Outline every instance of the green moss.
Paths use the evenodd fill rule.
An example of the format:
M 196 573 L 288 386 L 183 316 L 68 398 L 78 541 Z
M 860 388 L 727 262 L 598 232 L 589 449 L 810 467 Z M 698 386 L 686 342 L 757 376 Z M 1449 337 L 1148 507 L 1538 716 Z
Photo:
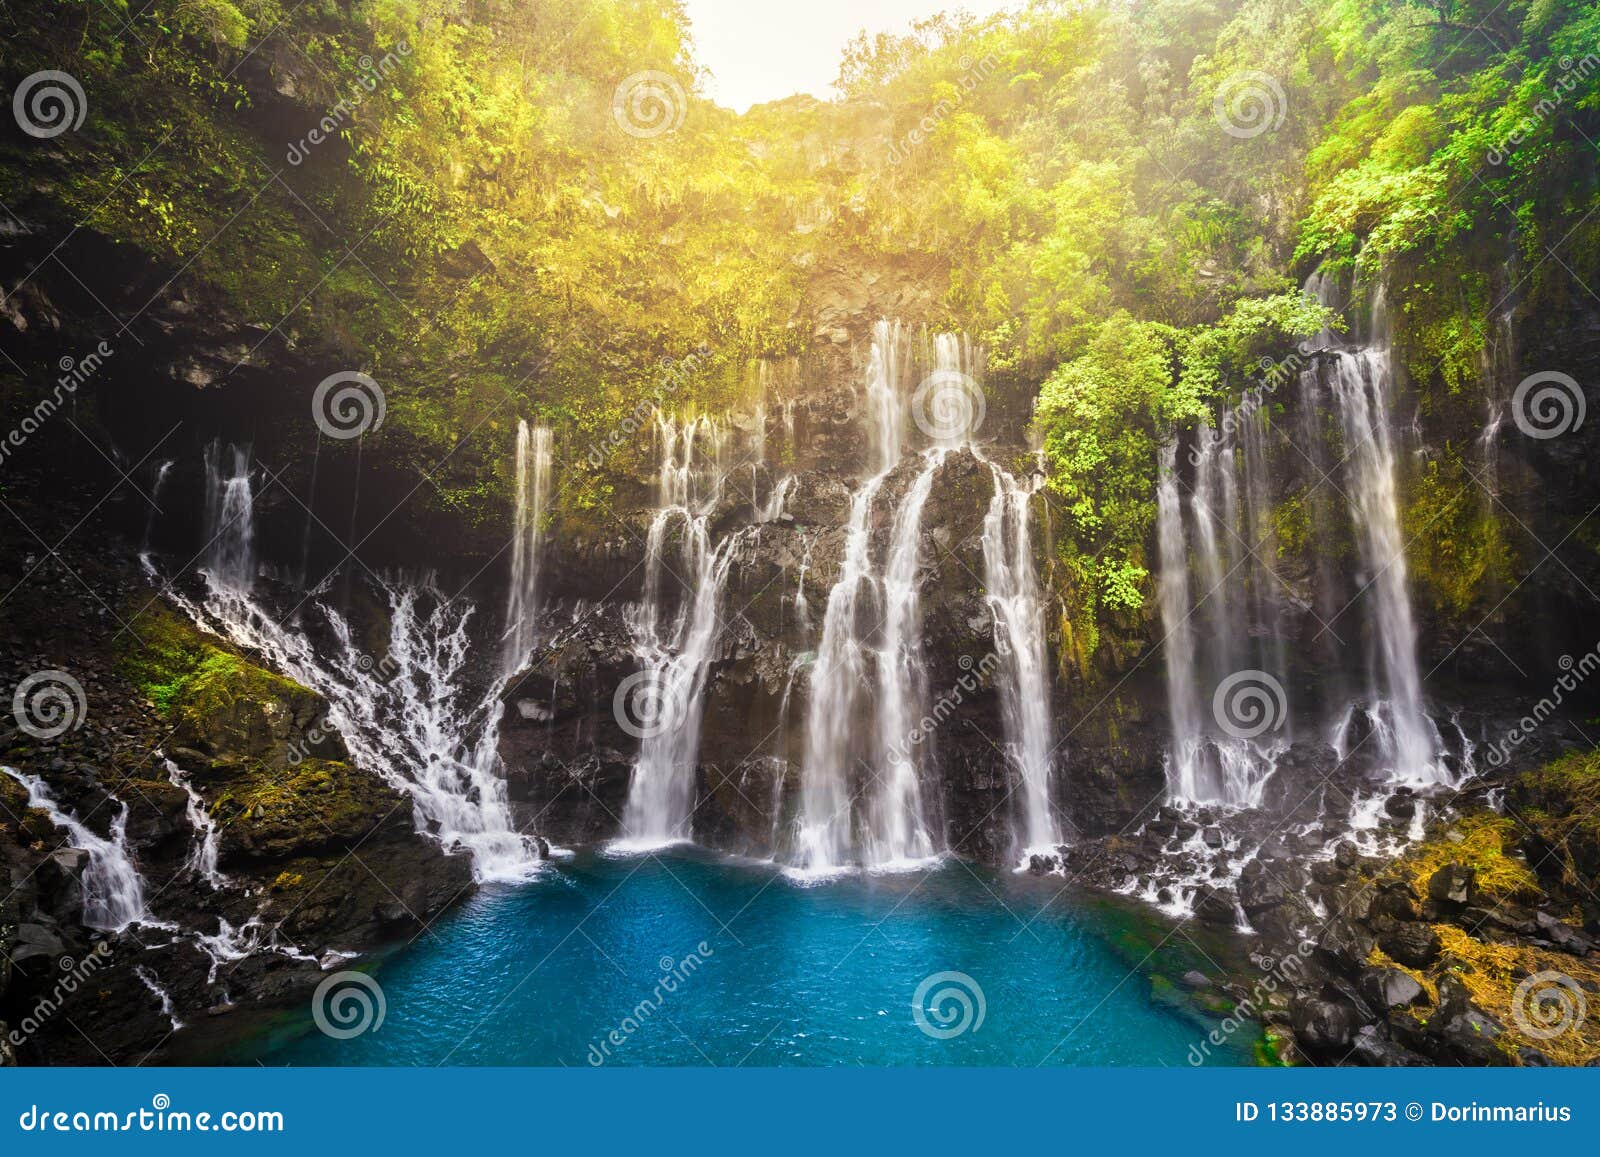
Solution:
M 1279 1049 L 1282 1038 L 1275 1030 L 1268 1028 L 1263 1031 L 1261 1035 L 1254 1043 L 1254 1052 L 1257 1063 L 1264 1067 L 1290 1067 L 1288 1062 L 1281 1055 Z
M 1493 507 L 1464 464 L 1458 451 L 1451 446 L 1439 457 L 1428 462 L 1413 486 L 1413 496 L 1404 513 L 1404 532 L 1408 541 L 1407 560 L 1418 586 L 1440 612 L 1455 619 L 1468 616 L 1496 590 L 1515 582 L 1515 558 Z
M 210 638 L 162 604 L 155 603 L 138 611 L 132 618 L 118 657 L 119 670 L 153 703 L 159 712 L 175 721 L 197 722 L 229 711 L 243 701 L 298 701 L 312 693 L 298 684 L 251 663 L 218 641 Z

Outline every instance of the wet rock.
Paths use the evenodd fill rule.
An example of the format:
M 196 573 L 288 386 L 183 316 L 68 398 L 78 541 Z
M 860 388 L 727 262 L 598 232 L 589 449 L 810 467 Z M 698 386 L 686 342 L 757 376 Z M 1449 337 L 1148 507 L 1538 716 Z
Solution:
M 1388 1038 L 1379 1026 L 1365 1025 L 1357 1031 L 1351 1045 L 1349 1060 L 1372 1067 L 1414 1067 L 1428 1064 L 1426 1059 Z
M 1387 921 L 1385 928 L 1379 931 L 1377 937 L 1378 945 L 1395 961 L 1412 968 L 1425 969 L 1432 965 L 1440 956 L 1441 944 L 1437 933 L 1428 925 L 1418 922 Z
M 1462 908 L 1475 902 L 1477 897 L 1476 873 L 1472 868 L 1456 863 L 1449 863 L 1437 870 L 1429 879 L 1427 888 L 1429 898 L 1438 904 L 1458 908 Z
M 1208 826 L 1201 833 L 1203 843 L 1209 848 L 1218 849 L 1224 847 L 1224 838 L 1221 829 L 1215 826 Z
M 1196 919 L 1218 927 L 1234 927 L 1236 922 L 1235 898 L 1231 892 L 1225 889 L 1217 889 L 1205 884 L 1196 891 L 1193 902 Z
M 1291 1002 L 1290 1011 L 1291 1025 L 1298 1040 L 1311 1051 L 1325 1053 L 1347 1049 L 1353 1040 L 1358 1024 L 1358 1017 L 1354 1010 L 1346 1004 L 1314 997 L 1299 997 Z
M 1427 995 L 1421 984 L 1403 971 L 1393 968 L 1370 969 L 1362 978 L 1361 991 L 1366 1000 L 1373 1008 L 1382 1012 L 1427 1002 Z

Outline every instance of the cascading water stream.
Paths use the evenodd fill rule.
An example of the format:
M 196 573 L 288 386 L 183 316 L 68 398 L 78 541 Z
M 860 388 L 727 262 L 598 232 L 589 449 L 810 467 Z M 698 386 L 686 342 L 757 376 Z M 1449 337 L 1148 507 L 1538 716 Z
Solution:
M 518 420 L 515 456 L 515 505 L 511 570 L 507 610 L 507 628 L 501 673 L 507 677 L 515 674 L 527 660 L 535 640 L 535 628 L 539 606 L 538 589 L 545 517 L 551 484 L 553 457 L 553 434 L 547 427 L 532 427 L 524 420 Z
M 1277 581 L 1266 561 L 1273 553 L 1262 484 L 1261 411 L 1226 413 L 1217 430 L 1203 426 L 1197 433 L 1193 457 L 1195 482 L 1189 502 L 1183 500 L 1174 442 L 1162 447 L 1157 488 L 1158 601 L 1164 633 L 1164 652 L 1173 737 L 1168 759 L 1168 787 L 1174 800 L 1256 807 L 1288 741 L 1287 699 Z M 1258 700 L 1266 725 L 1258 729 L 1234 717 L 1236 689 Z M 1243 457 L 1246 476 L 1241 484 L 1235 450 L 1224 430 L 1237 430 L 1247 447 Z
M 621 838 L 612 846 L 622 852 L 643 851 L 690 839 L 705 684 L 720 625 L 721 599 L 740 536 L 734 534 L 713 547 L 708 522 L 721 497 L 726 480 L 724 457 L 726 430 L 711 418 L 693 418 L 681 424 L 662 414 L 656 428 L 662 456 L 658 480 L 658 505 L 646 541 L 646 574 L 642 600 L 629 609 L 628 622 L 641 669 L 618 696 L 619 720 L 641 740 L 623 813 Z M 668 562 L 669 534 L 677 526 L 683 592 L 675 613 L 666 606 L 665 578 L 679 576 Z M 710 453 L 696 454 L 702 444 Z
M 1362 591 L 1369 596 L 1376 655 L 1370 681 L 1374 706 L 1368 710 L 1393 782 L 1425 786 L 1450 782 L 1451 775 L 1439 757 L 1438 732 L 1426 715 L 1416 651 L 1416 630 L 1409 599 L 1404 544 L 1399 517 L 1398 477 L 1389 412 L 1392 371 L 1389 353 L 1383 343 L 1382 293 L 1374 307 L 1373 332 L 1378 344 L 1359 349 L 1333 351 L 1331 390 L 1338 407 L 1348 460 L 1350 507 L 1366 580 Z
M 878 867 L 900 866 L 925 860 L 935 852 L 924 812 L 918 765 L 912 746 L 920 705 L 926 697 L 922 675 L 920 600 L 917 581 L 923 514 L 936 474 L 948 455 L 942 448 L 925 451 L 922 468 L 901 503 L 892 528 L 890 549 L 881 584 L 884 617 L 882 642 L 876 654 L 879 693 L 878 740 L 881 761 L 863 842 L 863 862 Z
M 1054 851 L 1062 836 L 1049 800 L 1053 745 L 1043 600 L 1033 557 L 1030 504 L 1036 490 L 991 462 L 995 491 L 983 526 L 985 580 L 1000 665 L 999 686 L 1008 756 L 1020 780 L 1022 806 L 1016 841 L 1023 858 L 1031 851 Z
M 164 759 L 169 781 L 186 794 L 186 816 L 195 835 L 195 842 L 185 866 L 206 882 L 214 891 L 227 885 L 229 881 L 219 869 L 219 829 L 207 810 L 203 799 L 180 768 L 170 759 Z
M 81 879 L 84 909 L 83 924 L 92 929 L 119 932 L 135 924 L 171 927 L 146 916 L 143 882 L 127 850 L 126 831 L 128 808 L 124 803 L 111 825 L 111 839 L 103 838 L 82 824 L 75 815 L 62 809 L 42 779 L 1 765 L 0 772 L 9 776 L 28 791 L 28 807 L 44 810 L 53 824 L 66 832 L 72 847 L 82 849 L 88 857 Z
M 822 875 L 856 864 L 871 868 L 898 868 L 924 861 L 938 851 L 924 811 L 913 725 L 925 696 L 919 672 L 921 625 L 916 579 L 923 513 L 935 476 L 950 451 L 942 445 L 926 452 L 893 522 L 888 555 L 881 579 L 871 563 L 872 507 L 902 454 L 904 401 L 901 375 L 908 361 L 900 326 L 880 321 L 875 328 L 865 389 L 870 474 L 853 494 L 838 578 L 828 596 L 822 630 L 810 676 L 800 799 L 791 863 L 802 874 Z M 858 839 L 851 782 L 859 762 L 873 773 Z M 937 344 L 941 368 L 961 369 L 961 348 L 953 342 Z M 874 613 L 882 616 L 882 643 L 873 646 Z M 876 727 L 865 728 L 875 706 Z
M 224 450 L 219 441 L 212 441 L 204 452 L 207 545 L 204 570 L 210 580 L 231 590 L 247 594 L 255 579 L 253 498 L 250 470 L 250 448 L 230 445 Z
M 207 593 L 202 606 L 183 604 L 201 626 L 263 656 L 278 671 L 319 692 L 329 702 L 328 722 L 342 735 L 357 761 L 412 798 L 419 827 L 435 835 L 445 847 L 470 851 L 478 879 L 526 878 L 539 858 L 533 843 L 514 828 L 498 761 L 498 728 L 503 709 L 496 685 L 486 692 L 469 686 L 471 605 L 462 598 L 449 599 L 428 583 L 376 583 L 389 605 L 387 654 L 378 661 L 357 646 L 355 630 L 339 612 L 315 592 L 305 600 L 301 615 L 320 617 L 328 643 L 316 644 L 301 630 L 280 620 L 252 596 L 253 565 L 240 565 L 253 535 L 247 456 L 231 448 L 231 475 L 221 474 L 221 453 L 207 451 L 208 514 L 218 521 L 207 526 L 216 563 L 206 570 Z

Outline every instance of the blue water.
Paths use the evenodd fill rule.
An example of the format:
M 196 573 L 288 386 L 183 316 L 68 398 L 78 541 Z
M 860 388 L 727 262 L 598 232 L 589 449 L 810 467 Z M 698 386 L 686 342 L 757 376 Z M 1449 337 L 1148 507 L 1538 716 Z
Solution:
M 306 1020 L 283 1029 L 249 1058 L 268 1064 L 321 1065 L 1188 1065 L 1191 1049 L 1215 1023 L 1188 1009 L 1183 994 L 1167 981 L 1189 967 L 1214 972 L 1198 949 L 1142 914 L 1066 901 L 1057 882 L 1010 876 L 951 862 L 931 872 L 797 884 L 767 866 L 733 863 L 689 853 L 620 859 L 585 853 L 525 886 L 488 888 L 375 971 L 387 1006 L 382 1026 L 349 1040 L 330 1039 Z M 968 1001 L 926 999 L 923 1030 L 912 1003 L 926 977 L 946 972 L 966 974 L 930 988 L 960 988 Z M 1249 1064 L 1257 1029 L 1242 1028 L 1212 1058 L 1222 1064 Z

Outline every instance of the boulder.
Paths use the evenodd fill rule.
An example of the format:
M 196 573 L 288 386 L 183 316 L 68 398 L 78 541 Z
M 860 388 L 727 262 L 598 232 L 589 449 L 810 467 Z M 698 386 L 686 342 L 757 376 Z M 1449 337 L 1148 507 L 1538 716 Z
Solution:
M 1424 969 L 1432 965 L 1439 957 L 1442 949 L 1439 937 L 1431 926 L 1418 922 L 1386 921 L 1388 927 L 1378 933 L 1377 942 L 1386 954 L 1399 963 L 1413 968 Z
M 1449 863 L 1438 869 L 1429 879 L 1427 888 L 1429 898 L 1438 904 L 1459 910 L 1475 902 L 1477 897 L 1476 873 L 1472 868 L 1456 863 Z
M 1426 992 L 1420 983 L 1402 970 L 1394 968 L 1374 968 L 1362 976 L 1361 992 L 1372 1007 L 1383 1012 L 1426 1002 Z
M 1326 1053 L 1348 1049 L 1355 1035 L 1358 1019 L 1356 1011 L 1344 1003 L 1313 997 L 1301 996 L 1292 1001 L 1290 1008 L 1291 1024 L 1298 1042 L 1316 1052 Z

